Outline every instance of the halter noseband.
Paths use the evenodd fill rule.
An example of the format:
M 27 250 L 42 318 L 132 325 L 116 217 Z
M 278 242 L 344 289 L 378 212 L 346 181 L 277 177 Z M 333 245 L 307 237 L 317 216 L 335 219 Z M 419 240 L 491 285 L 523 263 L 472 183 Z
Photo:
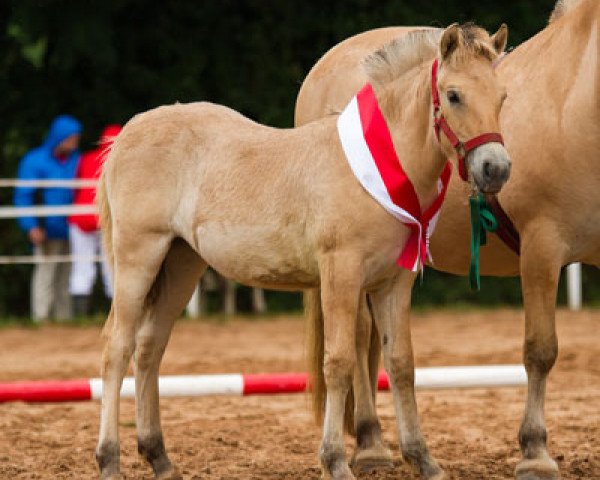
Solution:
M 434 129 L 439 142 L 440 138 L 440 128 L 444 133 L 452 146 L 457 151 L 459 170 L 459 175 L 463 181 L 467 181 L 468 177 L 465 160 L 468 153 L 481 145 L 494 142 L 504 144 L 501 134 L 493 132 L 482 134 L 464 142 L 460 141 L 446 120 L 442 112 L 437 84 L 438 61 L 436 57 L 432 65 L 432 78 L 431 82 L 434 123 Z

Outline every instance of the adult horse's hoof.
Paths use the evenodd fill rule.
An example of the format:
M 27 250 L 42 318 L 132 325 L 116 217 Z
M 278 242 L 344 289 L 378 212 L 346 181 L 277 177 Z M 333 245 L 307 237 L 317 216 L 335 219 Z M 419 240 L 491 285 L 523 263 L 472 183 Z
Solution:
M 558 466 L 555 461 L 549 458 L 543 459 L 527 459 L 520 461 L 515 470 L 515 476 L 517 480 L 557 480 L 560 478 Z
M 101 476 L 101 480 L 125 480 L 125 478 L 122 474 L 118 473 L 116 474 L 112 474 L 105 476 Z
M 357 449 L 351 463 L 351 467 L 355 473 L 383 469 L 388 469 L 393 467 L 392 455 L 389 449 L 382 444 L 378 444 L 368 448 L 362 449 Z

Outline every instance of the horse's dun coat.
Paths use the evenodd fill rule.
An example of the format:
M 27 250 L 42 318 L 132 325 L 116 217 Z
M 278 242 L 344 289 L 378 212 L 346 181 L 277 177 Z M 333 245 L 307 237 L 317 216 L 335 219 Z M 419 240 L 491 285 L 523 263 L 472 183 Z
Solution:
M 103 357 L 103 398 L 97 458 L 102 478 L 120 478 L 118 424 L 120 384 L 133 354 L 136 380 L 136 421 L 139 451 L 149 462 L 158 478 L 180 478 L 165 452 L 159 416 L 158 369 L 172 327 L 207 265 L 237 281 L 266 288 L 297 289 L 320 286 L 324 323 L 325 360 L 324 373 L 328 394 L 320 457 L 326 477 L 340 480 L 353 478 L 345 458 L 343 435 L 344 406 L 354 370 L 357 309 L 361 295 L 370 290 L 379 300 L 375 308 L 381 309 L 394 298 L 390 294 L 415 274 L 399 270 L 394 264 L 410 232 L 369 196 L 353 176 L 338 139 L 335 116 L 296 129 L 280 130 L 258 125 L 227 108 L 206 103 L 162 107 L 137 116 L 126 125 L 116 141 L 104 168 L 99 188 L 99 201 L 106 246 L 114 269 L 115 295 L 105 331 L 107 339 Z M 449 124 L 466 139 L 486 131 L 498 131 L 498 118 L 504 90 L 496 79 L 491 60 L 505 46 L 506 28 L 491 38 L 482 29 L 450 26 L 436 43 L 428 43 L 429 58 L 412 62 L 401 75 L 397 68 L 403 41 L 383 50 L 371 69 L 376 94 L 405 169 L 415 185 L 421 204 L 427 205 L 437 194 L 437 181 L 448 157 L 454 151 L 446 139 L 439 143 L 434 134 L 430 92 L 430 60 L 437 54 L 440 60 L 439 91 L 444 98 L 443 109 Z M 466 162 L 476 183 L 480 178 L 486 188 L 485 165 L 496 161 L 499 178 L 506 178 L 510 163 L 505 150 L 494 143 L 478 147 Z M 443 474 L 429 454 L 419 435 L 411 448 L 426 478 L 441 478 Z M 456 109 L 445 99 L 450 86 L 475 101 Z M 406 382 L 403 375 L 396 375 L 395 392 Z M 393 372 L 402 370 L 392 362 Z
M 521 239 L 520 259 L 494 235 L 489 236 L 487 245 L 481 252 L 481 272 L 487 275 L 521 275 L 526 320 L 524 350 L 524 360 L 529 376 L 528 399 L 519 435 L 523 458 L 516 468 L 517 479 L 545 480 L 558 478 L 558 467 L 547 451 L 543 409 L 546 378 L 556 359 L 557 343 L 554 321 L 557 286 L 561 266 L 578 261 L 600 266 L 600 162 L 600 65 L 598 61 L 600 4 L 597 0 L 559 0 L 548 27 L 504 58 L 496 68 L 507 89 L 508 97 L 501 115 L 502 132 L 513 162 L 511 178 L 499 195 L 500 201 L 518 229 Z M 296 108 L 296 124 L 301 125 L 340 109 L 367 77 L 358 67 L 363 58 L 385 43 L 405 35 L 414 28 L 390 27 L 360 34 L 334 46 L 311 70 L 300 90 Z M 467 187 L 454 176 L 431 243 L 435 269 L 464 275 L 468 270 L 469 238 Z M 378 341 L 372 340 L 371 359 L 361 358 L 369 349 L 368 341 L 358 347 L 358 366 L 354 382 L 356 402 L 357 458 L 365 461 L 386 459 L 371 394 L 376 394 L 365 378 L 371 364 L 372 379 L 378 364 Z M 406 307 L 398 310 L 408 317 L 410 292 L 408 287 L 395 302 Z M 370 331 L 369 310 L 361 304 L 359 317 L 369 325 L 360 328 Z M 315 344 L 315 356 L 319 356 L 319 325 L 315 324 Z M 406 367 L 412 369 L 411 351 L 407 347 Z M 361 436 L 368 439 L 368 444 L 381 446 L 375 451 L 365 446 Z

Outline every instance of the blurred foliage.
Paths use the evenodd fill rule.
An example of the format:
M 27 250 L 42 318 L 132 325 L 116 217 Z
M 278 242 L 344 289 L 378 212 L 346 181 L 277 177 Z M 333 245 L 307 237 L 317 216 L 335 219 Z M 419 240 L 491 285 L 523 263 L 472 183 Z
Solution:
M 84 0 L 5 0 L 0 3 L 0 110 L 0 177 L 14 178 L 19 158 L 30 148 L 39 144 L 51 119 L 60 112 L 70 112 L 85 124 L 83 147 L 91 147 L 103 125 L 109 122 L 125 122 L 136 113 L 166 103 L 208 100 L 227 105 L 260 122 L 279 127 L 291 127 L 296 94 L 305 75 L 324 52 L 348 36 L 373 28 L 391 25 L 444 26 L 453 22 L 473 21 L 493 31 L 504 21 L 510 26 L 510 45 L 517 45 L 543 28 L 553 7 L 553 0 L 526 0 L 500 3 L 484 0 L 448 0 L 433 2 L 412 2 L 397 0 L 344 0 L 295 2 L 290 0 L 226 0 L 214 1 L 172 0 L 168 2 L 151 2 L 139 0 L 118 0 L 111 2 Z M 415 299 L 419 304 L 432 303 L 436 305 L 455 302 L 520 303 L 518 280 L 484 280 L 481 294 L 469 293 L 467 280 L 427 271 L 424 286 L 415 288 Z M 30 266 L 1 266 L 0 271 L 0 316 L 8 314 L 27 315 Z M 0 254 L 17 254 L 30 252 L 25 237 L 11 221 L 1 220 Z M 269 303 L 280 309 L 300 307 L 298 296 L 268 294 Z M 12 192 L 0 188 L 0 205 L 10 204 Z M 598 285 L 598 271 L 586 270 L 586 277 Z M 600 295 L 596 286 L 595 299 Z

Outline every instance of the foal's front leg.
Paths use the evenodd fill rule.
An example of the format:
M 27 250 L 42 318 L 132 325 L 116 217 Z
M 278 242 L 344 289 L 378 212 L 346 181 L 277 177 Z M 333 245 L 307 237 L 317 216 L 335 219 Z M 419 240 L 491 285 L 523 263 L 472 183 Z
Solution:
M 332 253 L 323 258 L 320 263 L 321 289 L 321 297 L 324 322 L 324 344 L 325 348 L 324 365 L 324 377 L 327 389 L 323 437 L 320 449 L 320 456 L 324 479 L 343 480 L 350 480 L 354 479 L 346 460 L 343 425 L 346 397 L 351 385 L 356 359 L 355 345 L 357 312 L 361 287 L 361 273 L 358 263 L 352 259 L 338 253 Z
M 374 319 L 379 332 L 384 355 L 385 368 L 388 375 L 394 400 L 402 453 L 405 459 L 418 468 L 422 477 L 428 480 L 440 480 L 446 478 L 444 472 L 430 455 L 420 428 L 414 388 L 414 363 L 409 319 L 411 300 L 411 292 L 415 274 L 403 269 L 394 282 L 371 294 Z

